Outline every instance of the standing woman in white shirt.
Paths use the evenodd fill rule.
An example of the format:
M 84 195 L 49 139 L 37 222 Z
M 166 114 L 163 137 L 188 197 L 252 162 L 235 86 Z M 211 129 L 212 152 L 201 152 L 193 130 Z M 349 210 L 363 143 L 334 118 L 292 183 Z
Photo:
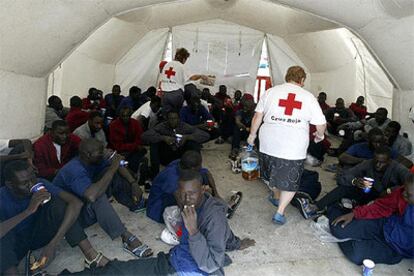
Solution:
M 165 115 L 171 111 L 179 112 L 183 104 L 184 100 L 183 96 L 184 86 L 186 82 L 191 81 L 196 81 L 200 79 L 207 80 L 209 77 L 202 75 L 194 75 L 190 76 L 186 70 L 184 65 L 190 55 L 188 51 L 184 48 L 179 48 L 176 52 L 174 60 L 165 64 L 160 73 L 160 87 L 163 93 L 162 102 L 162 110 Z
M 262 179 L 267 182 L 272 191 L 269 200 L 278 208 L 272 219 L 277 224 L 284 224 L 286 220 L 284 213 L 287 206 L 293 198 L 298 189 L 304 167 L 304 163 L 309 143 L 309 124 L 316 125 L 315 142 L 319 142 L 323 140 L 326 127 L 326 121 L 324 116 L 315 96 L 303 88 L 306 77 L 304 69 L 298 66 L 288 68 L 285 78 L 286 83 L 269 89 L 260 99 L 256 108 L 248 140 L 249 145 L 253 145 L 257 132 L 260 126 L 259 138 L 260 144 L 260 166 Z

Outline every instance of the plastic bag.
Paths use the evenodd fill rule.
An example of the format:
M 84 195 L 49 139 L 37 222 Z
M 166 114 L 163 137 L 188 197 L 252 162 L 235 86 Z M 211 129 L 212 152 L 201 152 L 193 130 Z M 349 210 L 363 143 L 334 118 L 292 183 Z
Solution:
M 322 216 L 318 218 L 317 222 L 312 221 L 310 225 L 312 230 L 313 230 L 314 234 L 321 242 L 328 243 L 336 242 L 336 243 L 340 242 L 344 242 L 352 239 L 347 238 L 349 239 L 339 239 L 333 236 L 330 231 L 329 224 L 329 220 L 326 216 Z
M 165 209 L 163 215 L 164 221 L 168 230 L 172 233 L 174 233 L 179 237 L 181 236 L 182 228 L 182 220 L 181 211 L 178 206 L 170 206 Z

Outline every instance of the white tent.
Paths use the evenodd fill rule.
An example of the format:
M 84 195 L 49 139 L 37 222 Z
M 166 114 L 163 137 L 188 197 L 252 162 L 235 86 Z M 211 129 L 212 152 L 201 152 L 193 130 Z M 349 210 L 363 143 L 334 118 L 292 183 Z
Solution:
M 1 138 L 35 137 L 41 132 L 47 95 L 53 93 L 61 96 L 66 105 L 71 95 L 85 96 L 88 87 L 95 86 L 107 92 L 115 82 L 121 84 L 124 95 L 132 84 L 145 88 L 156 84 L 158 65 L 163 56 L 170 32 L 174 47 L 183 46 L 190 50 L 191 56 L 187 65 L 191 71 L 215 74 L 220 82 L 252 93 L 263 39 L 265 39 L 269 53 L 273 84 L 282 83 L 285 69 L 294 63 L 304 66 L 309 74 L 306 87 L 315 93 L 324 89 L 328 94 L 330 104 L 340 95 L 349 103 L 359 95 L 365 95 L 370 111 L 381 105 L 392 111 L 393 118 L 399 120 L 412 139 L 414 135 L 413 126 L 408 117 L 408 110 L 414 103 L 414 81 L 413 77 L 414 53 L 414 5 L 412 0 L 310 0 L 306 1 L 294 0 L 269 1 L 263 0 L 182 0 L 178 1 L 146 0 L 92 0 L 86 1 L 64 0 L 1 0 L 0 5 L 0 74 Z

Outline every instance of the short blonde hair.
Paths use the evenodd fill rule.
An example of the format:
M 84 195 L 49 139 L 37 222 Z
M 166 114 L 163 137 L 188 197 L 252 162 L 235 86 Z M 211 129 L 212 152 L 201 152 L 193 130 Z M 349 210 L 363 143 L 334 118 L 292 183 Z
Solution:
M 285 81 L 288 82 L 293 81 L 297 83 L 299 83 L 303 80 L 301 79 L 306 79 L 306 74 L 303 68 L 299 66 L 293 66 L 288 69 L 285 77 Z

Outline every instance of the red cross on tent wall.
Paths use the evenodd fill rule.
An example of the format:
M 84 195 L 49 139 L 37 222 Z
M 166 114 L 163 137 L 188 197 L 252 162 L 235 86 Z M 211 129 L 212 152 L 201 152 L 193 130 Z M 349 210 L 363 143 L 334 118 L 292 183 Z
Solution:
M 287 115 L 292 115 L 294 109 L 301 109 L 302 105 L 302 102 L 298 101 L 295 101 L 296 94 L 292 93 L 288 93 L 288 95 L 287 99 L 280 99 L 279 102 L 279 106 L 284 107 L 285 107 L 285 111 L 284 114 Z
M 168 79 L 172 78 L 171 77 L 171 76 L 175 76 L 176 73 L 173 69 L 173 67 L 169 67 L 169 69 L 164 72 L 167 76 Z

